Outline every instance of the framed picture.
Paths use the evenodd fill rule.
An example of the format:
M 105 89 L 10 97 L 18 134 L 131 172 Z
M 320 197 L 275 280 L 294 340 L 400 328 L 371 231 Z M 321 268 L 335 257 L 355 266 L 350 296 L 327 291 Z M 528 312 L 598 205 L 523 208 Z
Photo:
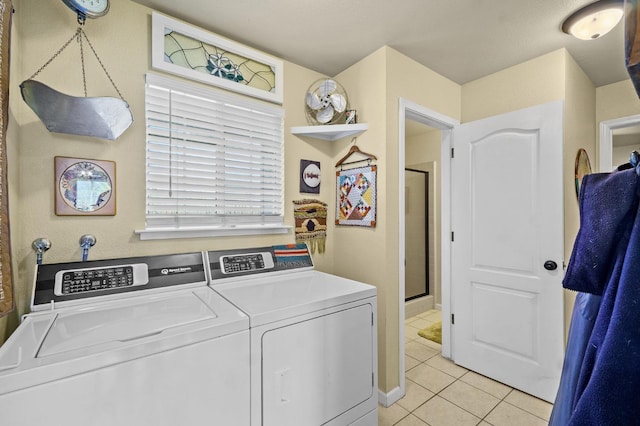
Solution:
M 320 162 L 307 160 L 300 160 L 300 192 L 305 193 L 320 194 L 320 180 L 321 176 L 320 171 Z
M 153 11 L 152 16 L 152 68 L 247 95 L 282 104 L 283 99 L 283 62 L 276 58 L 218 35 L 173 19 Z
M 107 216 L 116 214 L 115 177 L 115 162 L 110 161 L 61 157 L 55 157 L 55 180 L 54 184 L 55 200 L 55 215 Z
M 377 166 L 373 165 L 345 170 L 336 171 L 336 191 L 337 195 L 336 206 L 336 225 L 349 225 L 369 227 L 376 227 L 376 192 Z
M 357 111 L 355 110 L 346 110 L 346 115 L 345 124 L 356 124 L 357 122 Z

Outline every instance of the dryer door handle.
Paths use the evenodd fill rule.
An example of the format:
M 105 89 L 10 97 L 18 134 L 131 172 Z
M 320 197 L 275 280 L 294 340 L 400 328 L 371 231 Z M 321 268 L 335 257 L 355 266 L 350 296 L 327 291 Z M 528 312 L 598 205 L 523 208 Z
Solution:
M 290 373 L 290 368 L 286 368 L 275 372 L 276 389 L 277 389 L 276 395 L 279 395 L 278 403 L 282 404 L 286 404 L 290 402 L 290 383 L 288 378 Z

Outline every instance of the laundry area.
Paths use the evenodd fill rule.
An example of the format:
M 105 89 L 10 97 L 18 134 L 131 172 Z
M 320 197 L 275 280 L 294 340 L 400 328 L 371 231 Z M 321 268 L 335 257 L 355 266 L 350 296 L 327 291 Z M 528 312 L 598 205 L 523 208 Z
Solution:
M 373 424 L 377 423 L 376 366 L 376 292 L 375 287 L 315 271 L 305 244 L 207 253 L 202 252 L 45 265 L 38 265 L 31 311 L 0 351 L 0 403 L 4 420 L 15 426 L 49 422 L 76 425 L 148 424 L 165 425 L 180 423 L 196 424 L 213 415 L 215 424 L 251 425 L 266 424 Z M 59 409 L 70 401 L 80 401 L 71 411 Z M 26 409 L 37 401 L 38 410 Z
M 640 76 L 635 58 L 637 1 L 507 2 L 334 2 L 303 5 L 294 0 L 272 3 L 141 0 L 0 0 L 0 385 L 0 424 L 136 425 L 415 426 L 546 424 L 583 424 L 606 413 L 624 423 L 632 414 L 617 393 L 603 396 L 597 384 L 614 382 L 619 370 L 597 357 L 618 354 L 633 365 L 634 353 L 616 346 L 635 333 L 614 318 L 636 319 L 616 296 L 632 290 L 624 254 L 634 255 L 629 217 L 638 205 L 630 194 L 613 212 L 596 207 L 601 192 L 633 194 L 640 156 Z M 599 215 L 620 220 L 613 240 L 597 239 Z M 587 31 L 575 22 L 593 12 L 599 25 L 612 17 L 612 28 Z M 593 257 L 591 250 L 610 250 L 621 256 Z M 573 319 L 588 311 L 593 315 L 583 323 Z

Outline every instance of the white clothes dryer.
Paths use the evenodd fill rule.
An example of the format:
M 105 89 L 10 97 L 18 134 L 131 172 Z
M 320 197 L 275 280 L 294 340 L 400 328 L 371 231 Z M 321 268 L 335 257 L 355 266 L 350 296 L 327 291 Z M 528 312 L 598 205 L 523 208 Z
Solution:
M 34 287 L 32 311 L 0 349 L 0 423 L 15 426 L 52 425 L 78 426 L 149 425 L 250 425 L 249 328 L 248 317 L 208 287 L 203 252 L 182 254 L 45 265 L 38 266 Z
M 251 339 L 251 425 L 259 426 L 377 425 L 377 338 L 376 287 L 314 270 L 306 244 L 249 249 L 208 252 L 211 284 L 214 290 L 249 315 Z

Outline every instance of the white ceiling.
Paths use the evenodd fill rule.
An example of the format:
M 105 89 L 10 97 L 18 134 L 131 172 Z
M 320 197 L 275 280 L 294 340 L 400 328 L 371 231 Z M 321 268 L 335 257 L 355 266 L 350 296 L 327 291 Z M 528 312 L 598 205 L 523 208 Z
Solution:
M 624 65 L 623 21 L 610 33 L 597 40 L 581 41 L 561 32 L 562 21 L 572 13 L 593 0 L 306 0 L 237 0 L 225 1 L 203 0 L 133 0 L 139 3 L 286 60 L 330 76 L 334 76 L 382 46 L 387 45 L 457 83 L 462 84 L 563 47 L 567 49 L 597 87 L 628 78 Z

